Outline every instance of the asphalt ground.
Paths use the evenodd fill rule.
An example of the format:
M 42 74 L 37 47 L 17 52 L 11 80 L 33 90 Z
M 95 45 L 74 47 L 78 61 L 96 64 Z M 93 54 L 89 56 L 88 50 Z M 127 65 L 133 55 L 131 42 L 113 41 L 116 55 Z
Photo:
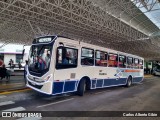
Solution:
M 87 91 L 83 97 L 78 96 L 74 93 L 67 94 L 55 96 L 51 96 L 42 94 L 30 89 L 18 90 L 12 91 L 8 93 L 6 92 L 0 93 L 0 111 L 8 110 L 12 110 L 19 111 L 25 112 L 29 111 L 42 112 L 46 111 L 42 117 L 43 118 L 35 118 L 35 120 L 39 119 L 50 120 L 56 119 L 61 120 L 66 120 L 66 119 L 70 120 L 74 119 L 83 120 L 95 120 L 108 119 L 121 120 L 126 119 L 124 120 L 133 119 L 143 119 L 147 120 L 150 119 L 154 119 L 159 120 L 159 117 L 152 116 L 148 117 L 149 116 L 141 117 L 126 117 L 128 116 L 120 117 L 116 117 L 116 115 L 107 117 L 108 111 L 110 113 L 114 113 L 116 112 L 120 114 L 127 113 L 132 113 L 133 111 L 142 112 L 146 111 L 151 112 L 160 116 L 160 102 L 160 77 L 156 77 L 152 76 L 153 77 L 146 77 L 142 83 L 135 84 L 128 88 L 123 86 L 117 87 L 99 89 Z M 32 119 L 30 118 L 1 118 L 4 119 Z M 47 114 L 53 117 L 47 117 Z M 60 110 L 60 114 L 56 112 Z M 80 112 L 74 112 L 78 110 Z M 101 117 L 105 115 L 106 117 Z M 58 117 L 56 116 L 61 115 Z

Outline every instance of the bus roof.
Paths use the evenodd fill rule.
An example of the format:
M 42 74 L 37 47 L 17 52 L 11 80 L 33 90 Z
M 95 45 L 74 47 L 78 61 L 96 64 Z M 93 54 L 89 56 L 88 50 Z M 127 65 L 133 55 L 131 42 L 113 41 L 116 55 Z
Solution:
M 106 52 L 105 51 L 104 49 L 107 49 L 108 52 L 113 53 L 125 55 L 131 57 L 143 59 L 145 58 L 139 56 L 128 53 L 123 52 L 115 50 L 108 48 L 103 47 L 92 44 L 87 43 L 79 41 L 80 45 L 81 45 L 87 48 L 95 49 L 96 48 L 98 50 Z M 77 41 L 77 40 L 62 36 L 58 36 L 56 37 L 60 37 L 68 39 L 67 42 L 68 40 L 73 41 Z
M 92 44 L 87 43 L 80 41 L 79 40 L 80 45 L 81 45 L 87 48 L 95 49 L 96 47 L 96 49 L 102 51 L 106 51 L 103 49 L 107 49 L 108 52 L 113 53 L 120 54 L 132 57 L 144 59 L 144 58 L 139 56 L 128 53 L 123 52 L 115 50 L 108 48 L 103 47 Z M 74 39 L 64 36 L 58 35 L 48 35 L 44 36 L 40 36 L 36 38 L 46 37 L 50 37 L 48 36 L 53 37 L 55 37 L 66 38 L 68 42 L 69 41 L 76 41 L 78 40 Z

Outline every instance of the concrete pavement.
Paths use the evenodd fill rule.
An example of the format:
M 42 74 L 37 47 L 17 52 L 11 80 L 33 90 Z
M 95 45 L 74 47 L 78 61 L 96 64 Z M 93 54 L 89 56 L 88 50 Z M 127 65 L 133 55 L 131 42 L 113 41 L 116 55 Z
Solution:
M 8 80 L 5 78 L 1 80 L 0 81 L 0 92 L 13 90 L 18 89 L 24 89 L 25 87 L 25 79 L 24 81 L 23 71 L 19 72 L 15 72 L 11 75 L 13 76 L 10 76 L 10 80 Z
M 0 107 L 0 111 L 8 109 L 11 109 L 16 108 L 16 110 L 31 111 L 68 111 L 68 115 L 70 110 L 71 111 L 126 111 L 130 112 L 135 111 L 154 111 L 152 112 L 160 111 L 160 97 L 159 93 L 160 87 L 160 78 L 158 77 L 152 77 L 150 78 L 145 78 L 143 82 L 139 84 L 135 84 L 129 88 L 123 87 L 124 86 L 119 87 L 107 88 L 87 91 L 83 97 L 78 96 L 74 94 L 61 95 L 57 96 L 50 96 L 38 93 L 38 92 L 32 90 L 20 91 L 14 92 L 10 94 L 6 94 L 0 95 L 0 103 L 3 105 Z M 114 118 L 116 117 L 102 118 L 97 117 L 95 118 L 87 116 L 85 117 L 81 117 L 79 118 L 80 120 L 105 119 L 118 119 L 122 120 L 124 119 L 128 120 L 129 118 L 133 119 L 130 117 L 124 117 L 118 118 Z M 136 117 L 136 120 L 139 119 L 153 119 L 153 118 L 158 120 L 160 118 L 154 117 L 148 117 L 150 118 L 142 117 Z M 58 118 L 56 119 L 62 120 L 65 118 L 69 120 L 75 118 L 65 117 L 63 117 L 63 114 L 62 115 L 63 118 Z M 52 118 L 43 118 L 41 119 L 47 120 L 54 119 Z

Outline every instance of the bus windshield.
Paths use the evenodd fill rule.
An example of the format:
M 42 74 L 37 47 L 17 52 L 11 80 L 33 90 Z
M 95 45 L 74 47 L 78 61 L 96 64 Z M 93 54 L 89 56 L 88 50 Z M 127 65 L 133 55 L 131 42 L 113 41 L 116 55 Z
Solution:
M 51 58 L 52 45 L 53 46 L 52 44 L 41 44 L 39 45 L 32 45 L 31 50 L 30 48 L 29 60 L 28 65 L 29 71 L 31 71 L 39 73 L 44 73 L 49 69 Z

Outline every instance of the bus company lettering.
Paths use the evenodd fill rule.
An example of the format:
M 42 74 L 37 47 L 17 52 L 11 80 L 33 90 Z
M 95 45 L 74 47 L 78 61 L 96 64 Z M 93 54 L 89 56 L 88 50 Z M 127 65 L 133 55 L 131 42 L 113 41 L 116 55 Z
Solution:
M 99 73 L 99 75 L 107 75 L 107 73 Z
M 106 73 L 101 70 L 99 70 L 99 75 L 107 75 L 107 73 Z

